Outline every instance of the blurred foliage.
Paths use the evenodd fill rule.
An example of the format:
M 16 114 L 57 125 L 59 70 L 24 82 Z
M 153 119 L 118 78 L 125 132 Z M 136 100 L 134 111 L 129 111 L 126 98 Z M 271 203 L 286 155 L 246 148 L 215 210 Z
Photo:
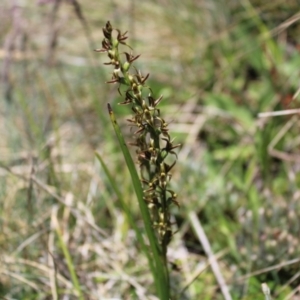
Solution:
M 169 115 L 170 130 L 182 145 L 172 182 L 179 195 L 180 209 L 173 210 L 178 231 L 169 251 L 170 260 L 178 262 L 180 269 L 177 288 L 185 287 L 197 265 L 207 261 L 202 247 L 191 229 L 186 217 L 190 210 L 197 212 L 215 254 L 227 252 L 218 260 L 233 299 L 262 299 L 261 283 L 266 281 L 276 299 L 292 299 L 299 282 L 299 242 L 300 217 L 299 196 L 300 172 L 299 125 L 298 114 L 260 117 L 258 113 L 275 112 L 299 108 L 299 74 L 300 52 L 299 1 L 182 1 L 173 0 L 143 1 L 80 1 L 68 0 L 11 1 L 3 0 L 0 5 L 0 66 L 1 70 L 0 167 L 0 296 L 9 299 L 50 299 L 55 293 L 76 299 L 55 229 L 56 221 L 61 225 L 63 241 L 68 248 L 85 297 L 91 299 L 107 298 L 132 299 L 155 299 L 151 276 L 118 200 L 103 171 L 95 159 L 94 151 L 99 150 L 130 208 L 139 227 L 140 219 L 130 180 L 106 112 L 106 103 L 111 103 L 129 142 L 133 131 L 124 121 L 131 112 L 116 105 L 121 100 L 114 88 L 105 84 L 110 75 L 102 65 L 106 58 L 92 51 L 101 46 L 102 28 L 108 19 L 118 27 L 130 32 L 130 43 L 141 55 L 138 66 L 145 73 L 150 72 L 149 84 L 156 95 L 164 94 L 162 108 L 164 116 Z M 201 273 L 186 290 L 186 299 L 221 299 L 221 293 L 209 268 Z M 54 264 L 56 269 L 56 281 L 51 272 Z

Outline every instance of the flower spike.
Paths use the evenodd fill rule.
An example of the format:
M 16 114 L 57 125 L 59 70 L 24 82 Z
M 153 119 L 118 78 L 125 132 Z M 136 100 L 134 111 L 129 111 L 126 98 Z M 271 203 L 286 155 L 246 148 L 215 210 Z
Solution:
M 177 194 L 170 189 L 169 184 L 172 177 L 171 171 L 176 163 L 177 156 L 175 149 L 179 148 L 180 144 L 174 145 L 170 137 L 169 132 L 168 125 L 160 115 L 160 111 L 157 107 L 160 103 L 163 97 L 155 98 L 150 87 L 144 85 L 149 77 L 149 73 L 145 76 L 131 64 L 141 57 L 132 53 L 124 52 L 119 51 L 120 44 L 125 45 L 132 49 L 125 41 L 128 39 L 127 32 L 123 33 L 118 29 L 114 29 L 109 21 L 103 29 L 104 38 L 102 42 L 102 48 L 94 50 L 97 52 L 106 52 L 110 60 L 106 65 L 113 65 L 114 67 L 112 79 L 106 83 L 118 83 L 127 87 L 125 94 L 121 95 L 120 88 L 117 90 L 124 99 L 119 105 L 131 105 L 133 116 L 128 121 L 132 127 L 136 127 L 134 134 L 134 141 L 129 144 L 136 146 L 137 159 L 140 169 L 140 178 L 144 192 L 144 200 L 148 205 L 153 227 L 161 244 L 162 253 L 166 258 L 167 247 L 173 235 L 170 210 L 171 205 L 179 206 L 177 199 Z M 165 160 L 169 153 L 176 157 L 170 162 L 166 163 Z M 126 60 L 122 62 L 120 52 L 125 56 Z M 117 32 L 117 37 L 113 37 L 113 31 Z M 147 90 L 149 95 L 145 95 Z

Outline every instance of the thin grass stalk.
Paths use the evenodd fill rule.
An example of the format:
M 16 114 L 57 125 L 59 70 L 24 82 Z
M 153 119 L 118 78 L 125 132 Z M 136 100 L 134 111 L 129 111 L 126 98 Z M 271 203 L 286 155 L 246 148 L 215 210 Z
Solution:
M 73 285 L 78 297 L 78 299 L 83 300 L 85 300 L 84 299 L 80 285 L 78 278 L 75 271 L 75 267 L 73 262 L 69 251 L 63 239 L 61 230 L 56 216 L 55 215 L 53 221 L 56 233 L 58 237 L 59 244 L 63 252 L 66 262 L 71 278 Z
M 132 214 L 121 193 L 117 185 L 117 184 L 109 170 L 104 161 L 99 153 L 95 153 L 95 154 L 101 165 L 110 183 L 120 202 L 128 220 L 128 221 L 136 233 L 137 239 L 143 251 L 146 255 L 148 260 L 149 265 L 153 274 L 154 276 L 155 274 L 155 267 L 153 262 L 151 253 L 146 245 L 143 237 L 133 218 Z

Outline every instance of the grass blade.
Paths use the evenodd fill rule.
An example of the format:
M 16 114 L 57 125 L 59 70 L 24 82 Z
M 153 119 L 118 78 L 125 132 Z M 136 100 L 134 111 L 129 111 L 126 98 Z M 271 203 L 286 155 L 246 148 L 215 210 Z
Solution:
M 77 275 L 75 271 L 75 266 L 72 260 L 71 255 L 66 244 L 65 243 L 63 239 L 63 235 L 56 215 L 52 215 L 52 221 L 54 225 L 57 235 L 59 244 L 63 252 L 66 262 L 71 278 L 75 291 L 76 289 L 77 295 L 79 300 L 84 300 L 84 299 L 80 285 Z
M 105 173 L 113 189 L 117 196 L 128 219 L 128 221 L 132 227 L 135 231 L 138 241 L 143 251 L 146 255 L 148 259 L 149 265 L 151 269 L 152 273 L 154 273 L 155 269 L 151 255 L 151 253 L 146 245 L 143 237 L 141 233 L 134 220 L 129 208 L 124 199 L 114 179 L 104 161 L 99 153 L 95 153 L 96 156 L 104 170 Z

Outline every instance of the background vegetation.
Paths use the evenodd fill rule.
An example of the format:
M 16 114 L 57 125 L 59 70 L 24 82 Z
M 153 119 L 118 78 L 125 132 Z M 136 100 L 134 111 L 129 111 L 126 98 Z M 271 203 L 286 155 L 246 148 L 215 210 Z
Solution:
M 95 157 L 95 150 L 102 155 L 138 225 L 140 217 L 130 178 L 109 120 L 106 105 L 110 102 L 129 142 L 132 132 L 126 122 L 130 111 L 117 105 L 120 99 L 115 86 L 104 84 L 110 77 L 110 69 L 103 66 L 106 56 L 92 52 L 101 47 L 102 29 L 108 19 L 118 28 L 129 31 L 129 43 L 141 57 L 137 66 L 146 73 L 150 72 L 149 84 L 156 95 L 164 94 L 161 111 L 170 123 L 170 131 L 182 145 L 173 174 L 173 189 L 178 192 L 179 209 L 174 209 L 174 219 L 177 229 L 168 253 L 173 264 L 172 283 L 178 299 L 222 299 L 223 295 L 212 271 L 203 243 L 198 238 L 193 213 L 200 221 L 233 299 L 263 299 L 260 283 L 267 282 L 275 299 L 297 299 L 299 283 L 300 179 L 299 97 L 299 0 L 254 1 L 179 1 L 175 0 L 139 1 L 90 1 L 62 0 L 16 1 L 2 0 L 0 6 L 1 77 L 0 126 L 0 296 L 5 299 L 77 299 L 79 289 L 85 299 L 157 299 L 146 259 L 142 254 L 110 182 Z

